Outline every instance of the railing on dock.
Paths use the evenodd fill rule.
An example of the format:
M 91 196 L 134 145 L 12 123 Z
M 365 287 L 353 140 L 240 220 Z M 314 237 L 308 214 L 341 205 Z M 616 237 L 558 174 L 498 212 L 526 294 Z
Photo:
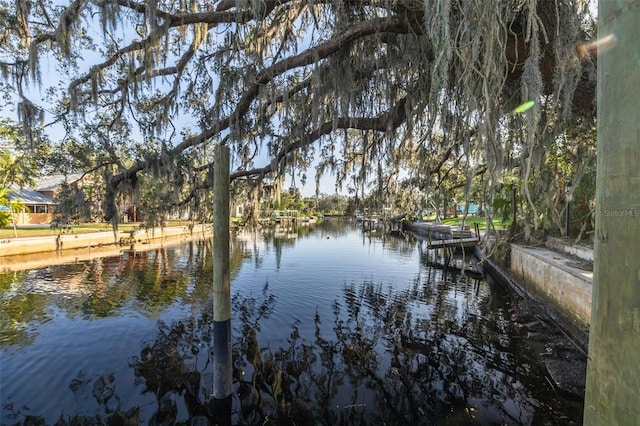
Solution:
M 403 227 L 403 221 L 405 214 L 394 216 L 379 216 L 381 215 L 367 217 L 365 216 L 357 216 L 356 221 L 361 224 L 363 231 L 381 230 L 385 233 L 402 231 Z
M 296 222 L 298 218 L 298 210 L 292 210 L 286 209 L 288 210 L 274 210 L 272 216 L 275 222 L 280 224 Z
M 426 222 L 415 222 L 409 225 L 409 229 L 420 235 L 425 237 L 428 244 L 428 248 L 462 248 L 474 246 L 480 244 L 480 236 L 478 224 L 474 224 L 474 229 L 475 233 L 470 230 L 457 230 L 450 226 Z

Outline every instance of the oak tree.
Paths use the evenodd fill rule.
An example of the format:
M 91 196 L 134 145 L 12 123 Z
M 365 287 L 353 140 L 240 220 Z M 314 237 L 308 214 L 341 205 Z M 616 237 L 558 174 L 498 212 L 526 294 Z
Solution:
M 253 187 L 268 179 L 273 183 L 289 172 L 302 181 L 332 173 L 339 187 L 348 186 L 358 196 L 374 187 L 382 201 L 400 195 L 402 186 L 429 191 L 450 166 L 470 182 L 479 174 L 488 194 L 516 170 L 522 181 L 522 219 L 534 230 L 553 207 L 538 195 L 546 152 L 570 123 L 592 127 L 595 116 L 595 59 L 581 44 L 592 37 L 593 21 L 586 1 L 552 0 L 428 0 L 224 0 L 209 2 L 186 0 L 75 0 L 67 2 L 20 0 L 0 2 L 0 62 L 6 95 L 17 100 L 16 109 L 27 135 L 44 119 L 65 129 L 65 137 L 83 147 L 67 153 L 72 157 L 90 157 L 107 181 L 107 217 L 117 222 L 116 200 L 119 193 L 140 194 L 143 183 L 162 182 L 164 189 L 145 192 L 157 194 L 157 208 L 187 206 L 205 213 L 212 181 L 212 146 L 223 143 L 232 149 L 232 179 L 246 179 Z M 466 194 L 472 184 L 462 186 Z

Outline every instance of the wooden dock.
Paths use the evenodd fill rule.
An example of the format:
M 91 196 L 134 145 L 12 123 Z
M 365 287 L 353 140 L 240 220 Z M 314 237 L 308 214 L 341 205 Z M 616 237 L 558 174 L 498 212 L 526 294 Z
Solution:
M 479 228 L 477 224 L 474 225 L 475 229 L 475 233 L 470 230 L 459 230 L 447 225 L 438 224 L 430 222 L 415 222 L 408 224 L 408 228 L 420 236 L 424 237 L 428 244 L 428 248 L 463 248 L 475 246 L 480 243 L 480 239 Z
M 478 237 L 474 237 L 470 238 L 455 238 L 443 240 L 428 240 L 428 248 L 451 248 L 460 247 L 462 248 L 475 246 L 479 244 L 480 240 Z
M 287 209 L 289 210 L 274 210 L 272 216 L 273 221 L 278 224 L 291 224 L 297 222 L 298 218 L 299 218 L 299 214 L 297 210 Z
M 404 225 L 404 218 L 407 214 L 399 214 L 401 215 L 389 216 L 383 215 L 365 216 L 360 215 L 356 216 L 356 222 L 361 225 L 363 231 L 382 231 L 383 233 L 402 232 Z

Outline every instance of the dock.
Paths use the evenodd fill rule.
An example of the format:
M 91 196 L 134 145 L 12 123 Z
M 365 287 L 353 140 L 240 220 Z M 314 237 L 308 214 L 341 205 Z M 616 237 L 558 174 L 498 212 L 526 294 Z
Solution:
M 479 244 L 480 240 L 476 236 L 471 238 L 455 238 L 443 240 L 432 240 L 428 241 L 428 246 L 433 249 L 440 248 L 448 248 L 463 247 L 463 248 L 475 246 Z
M 439 224 L 431 222 L 413 222 L 406 225 L 408 228 L 419 236 L 425 237 L 429 248 L 435 249 L 442 248 L 464 248 L 476 246 L 480 243 L 480 236 L 478 224 L 474 224 L 474 232 L 466 229 L 460 230 L 451 226 Z
M 299 214 L 298 210 L 288 209 L 286 210 L 274 210 L 272 214 L 272 218 L 275 223 L 284 225 L 298 222 Z
M 399 232 L 403 230 L 405 214 L 395 215 L 396 216 L 378 215 L 370 216 L 356 215 L 356 223 L 360 224 L 363 231 L 377 231 L 379 230 L 385 233 Z

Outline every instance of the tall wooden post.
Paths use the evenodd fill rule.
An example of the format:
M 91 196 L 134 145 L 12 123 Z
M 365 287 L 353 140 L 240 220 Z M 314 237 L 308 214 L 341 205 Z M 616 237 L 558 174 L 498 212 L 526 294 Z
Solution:
M 592 305 L 584 416 L 584 425 L 640 425 L 640 126 L 640 44 L 640 2 L 636 0 L 599 0 L 598 85 L 598 113 L 595 253 Z
M 230 416 L 231 404 L 232 370 L 230 269 L 229 226 L 230 217 L 229 198 L 229 175 L 230 159 L 229 148 L 219 145 L 215 147 L 214 158 L 214 167 L 213 246 L 213 339 L 214 356 L 213 367 L 214 372 L 213 387 L 214 406 L 216 410 L 216 416 L 222 420 L 226 415 Z

